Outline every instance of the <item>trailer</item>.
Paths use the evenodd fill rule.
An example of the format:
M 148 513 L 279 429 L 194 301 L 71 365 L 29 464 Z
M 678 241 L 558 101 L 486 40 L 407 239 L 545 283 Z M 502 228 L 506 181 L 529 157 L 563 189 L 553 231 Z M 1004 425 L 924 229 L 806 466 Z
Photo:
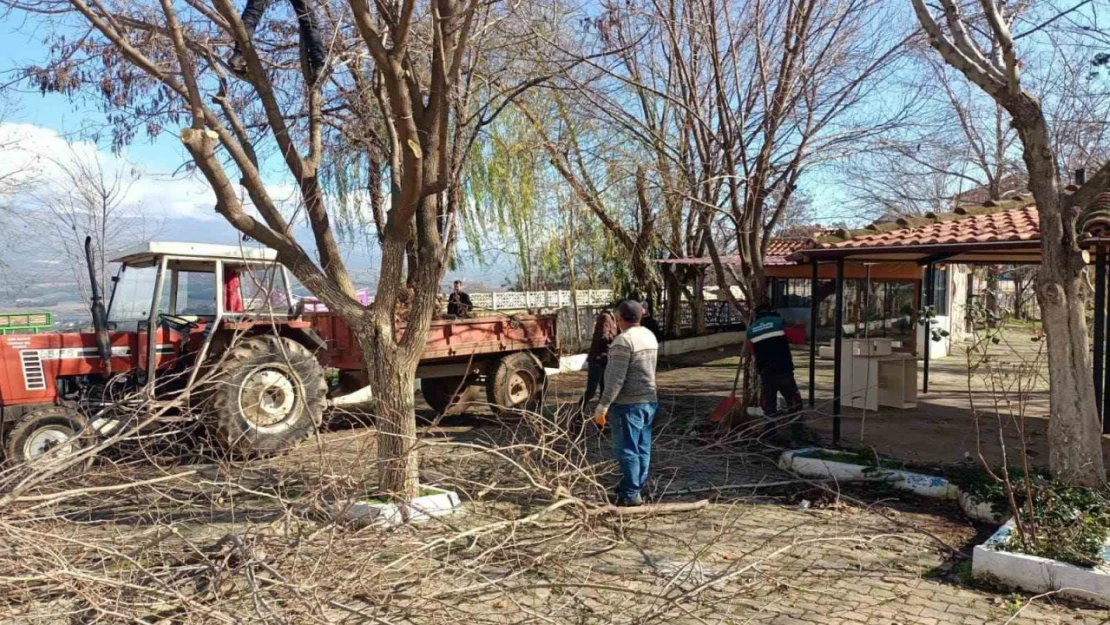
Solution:
M 555 315 L 480 316 L 472 319 L 433 319 L 416 373 L 424 399 L 438 414 L 458 413 L 477 404 L 487 404 L 498 415 L 536 409 L 541 401 L 546 381 L 545 367 L 558 368 L 558 335 Z M 326 347 L 317 355 L 323 366 L 339 370 L 340 392 L 355 393 L 367 386 L 366 365 L 354 335 L 341 317 L 333 313 L 323 312 L 305 315 L 314 331 L 323 341 Z M 398 330 L 399 337 L 405 332 L 402 325 Z

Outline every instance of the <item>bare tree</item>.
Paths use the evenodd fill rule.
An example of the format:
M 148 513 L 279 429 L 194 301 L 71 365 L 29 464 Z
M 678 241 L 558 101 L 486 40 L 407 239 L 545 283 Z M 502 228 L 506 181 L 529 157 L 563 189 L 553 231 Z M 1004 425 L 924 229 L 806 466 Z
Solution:
M 91 297 L 83 240 L 87 235 L 93 238 L 99 292 L 109 293 L 110 258 L 115 251 L 150 238 L 160 225 L 151 223 L 141 207 L 129 202 L 129 191 L 141 175 L 136 169 L 123 167 L 107 167 L 98 154 L 84 155 L 71 148 L 66 155 L 40 155 L 41 160 L 61 176 L 37 184 L 26 194 L 33 201 L 19 213 L 19 220 L 38 237 L 37 245 L 49 245 L 64 261 L 84 302 Z
M 229 0 L 215 0 L 213 6 L 150 1 L 120 5 L 90 0 L 44 0 L 34 3 L 10 2 L 14 8 L 76 16 L 89 32 L 76 43 L 60 42 L 49 65 L 28 72 L 45 89 L 69 92 L 85 87 L 96 89 L 122 121 L 138 115 L 153 135 L 166 125 L 187 124 L 179 137 L 216 196 L 216 211 L 243 234 L 270 247 L 301 282 L 355 330 L 379 404 L 379 488 L 404 500 L 418 494 L 413 381 L 457 228 L 460 171 L 481 128 L 521 91 L 479 88 L 482 72 L 500 71 L 512 77 L 520 71 L 491 39 L 529 30 L 527 19 L 509 29 L 517 7 L 469 0 L 324 3 L 297 14 L 278 13 L 283 21 L 300 23 L 300 31 L 247 24 Z M 360 153 L 370 166 L 368 192 L 381 255 L 375 302 L 367 308 L 359 303 L 336 231 L 341 212 L 330 209 L 325 171 L 338 160 Z M 275 199 L 268 182 L 275 169 L 295 186 L 297 203 L 292 209 Z M 395 325 L 395 314 L 406 271 L 416 286 L 403 328 Z M 120 123 L 115 140 L 124 143 L 134 134 L 134 124 Z M 302 223 L 312 233 L 307 238 L 297 232 Z
M 1065 193 L 1050 129 L 1041 101 L 1022 86 L 1022 66 L 1006 16 L 1007 7 L 992 0 L 979 0 L 977 13 L 968 15 L 956 0 L 941 0 L 938 15 L 922 0 L 913 0 L 914 9 L 931 45 L 944 60 L 1008 111 L 1021 142 L 1023 159 L 1040 216 L 1043 264 L 1038 278 L 1037 295 L 1047 335 L 1052 419 L 1049 424 L 1050 464 L 1055 476 L 1068 483 L 1100 487 L 1105 481 L 1101 443 L 1101 432 L 1090 373 L 1089 347 L 1085 308 L 1087 294 L 1083 275 L 1086 265 L 1080 249 L 1076 224 L 1083 209 L 1110 184 L 1110 164 L 1102 166 L 1087 183 L 1071 194 Z
M 874 216 L 915 216 L 930 212 L 949 212 L 962 192 L 980 189 L 986 192 L 984 199 L 1000 199 L 1004 193 L 1024 190 L 1024 176 L 1016 180 L 1017 163 L 1012 148 L 1017 139 L 1004 110 L 988 97 L 967 84 L 952 70 L 929 55 L 920 59 L 920 67 L 902 88 L 913 109 L 912 120 L 864 143 L 854 158 L 846 159 L 840 168 L 858 209 Z

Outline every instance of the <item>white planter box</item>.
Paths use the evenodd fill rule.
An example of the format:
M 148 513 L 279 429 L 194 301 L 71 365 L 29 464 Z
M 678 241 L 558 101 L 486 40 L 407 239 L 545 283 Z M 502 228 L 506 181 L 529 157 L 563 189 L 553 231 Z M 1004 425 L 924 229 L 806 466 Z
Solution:
M 1105 606 L 1110 606 L 1110 563 L 1091 569 L 1087 569 L 1036 556 L 996 550 L 995 547 L 1010 540 L 1016 530 L 1012 520 L 1004 525 L 982 545 L 976 546 L 973 551 L 973 574 L 977 577 L 989 579 L 1033 593 L 1057 592 L 1061 595 L 1092 602 Z
M 453 514 L 461 509 L 461 502 L 456 492 L 424 487 L 425 490 L 438 492 L 418 497 L 406 504 L 350 500 L 335 503 L 331 507 L 333 515 L 343 520 L 350 521 L 363 526 L 371 525 L 383 528 L 392 527 L 409 522 L 421 522 L 432 518 Z

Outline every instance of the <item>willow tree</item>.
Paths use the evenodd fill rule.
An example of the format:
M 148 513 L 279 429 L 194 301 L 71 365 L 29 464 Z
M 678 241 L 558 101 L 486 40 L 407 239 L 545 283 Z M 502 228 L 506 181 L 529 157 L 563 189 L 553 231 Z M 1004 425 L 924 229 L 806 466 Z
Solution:
M 43 88 L 73 93 L 87 88 L 100 95 L 117 125 L 117 145 L 133 138 L 136 118 L 154 135 L 166 126 L 184 125 L 179 138 L 216 198 L 215 210 L 241 233 L 273 249 L 300 282 L 350 325 L 365 356 L 369 381 L 378 399 L 379 488 L 405 500 L 418 494 L 413 378 L 425 341 L 456 228 L 462 163 L 481 128 L 514 93 L 471 88 L 483 71 L 504 71 L 509 62 L 497 47 L 486 49 L 492 37 L 510 37 L 516 23 L 528 32 L 529 7 L 468 0 L 322 2 L 297 15 L 285 5 L 271 5 L 271 22 L 246 23 L 230 0 L 215 0 L 210 4 L 147 0 L 107 4 L 94 0 L 43 0 L 33 4 L 10 2 L 15 9 L 49 12 L 63 33 L 62 20 L 74 17 L 83 34 L 54 41 L 50 62 L 30 72 Z M 369 193 L 382 199 L 370 209 L 380 234 L 380 265 L 373 305 L 360 305 L 338 241 L 334 197 L 328 193 L 322 171 L 335 150 L 352 148 L 335 129 L 365 128 L 358 138 L 381 137 L 374 161 L 389 175 Z M 395 312 L 406 269 L 416 286 L 403 329 L 395 325 Z M 294 208 L 275 197 L 274 184 L 291 182 L 297 196 Z
M 1080 247 L 1079 219 L 1084 209 L 1110 186 L 1110 163 L 1105 164 L 1075 193 L 1066 193 L 1046 116 L 1040 99 L 1022 85 L 1023 67 L 1004 5 L 992 0 L 980 0 L 972 14 L 964 14 L 964 6 L 952 0 L 941 0 L 938 15 L 922 0 L 913 0 L 913 8 L 930 44 L 947 64 L 952 66 L 1007 111 L 1019 138 L 1030 189 L 1038 207 L 1043 263 L 1037 279 L 1036 291 L 1047 339 L 1050 391 L 1049 449 L 1051 470 L 1061 480 L 1074 484 L 1099 487 L 1105 483 L 1101 430 L 1093 387 L 1086 317 L 1087 287 L 1084 273 L 1087 266 Z M 1047 25 L 1056 19 L 1048 17 L 1043 24 Z

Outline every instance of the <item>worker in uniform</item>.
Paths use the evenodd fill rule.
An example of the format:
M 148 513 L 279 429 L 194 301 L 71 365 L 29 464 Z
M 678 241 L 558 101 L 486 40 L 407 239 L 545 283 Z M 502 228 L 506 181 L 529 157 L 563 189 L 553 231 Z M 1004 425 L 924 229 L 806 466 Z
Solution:
M 790 438 L 797 440 L 801 438 L 802 430 L 802 422 L 795 416 L 801 408 L 802 400 L 794 375 L 794 367 L 789 345 L 784 332 L 784 320 L 769 303 L 763 303 L 756 307 L 753 320 L 746 330 L 747 341 L 752 345 L 756 366 L 760 376 L 762 391 L 762 409 L 765 417 L 771 419 L 778 417 L 778 398 L 780 394 L 786 401 L 788 406 L 785 415 L 791 417 L 790 428 Z M 777 423 L 774 428 L 778 432 L 782 424 Z

